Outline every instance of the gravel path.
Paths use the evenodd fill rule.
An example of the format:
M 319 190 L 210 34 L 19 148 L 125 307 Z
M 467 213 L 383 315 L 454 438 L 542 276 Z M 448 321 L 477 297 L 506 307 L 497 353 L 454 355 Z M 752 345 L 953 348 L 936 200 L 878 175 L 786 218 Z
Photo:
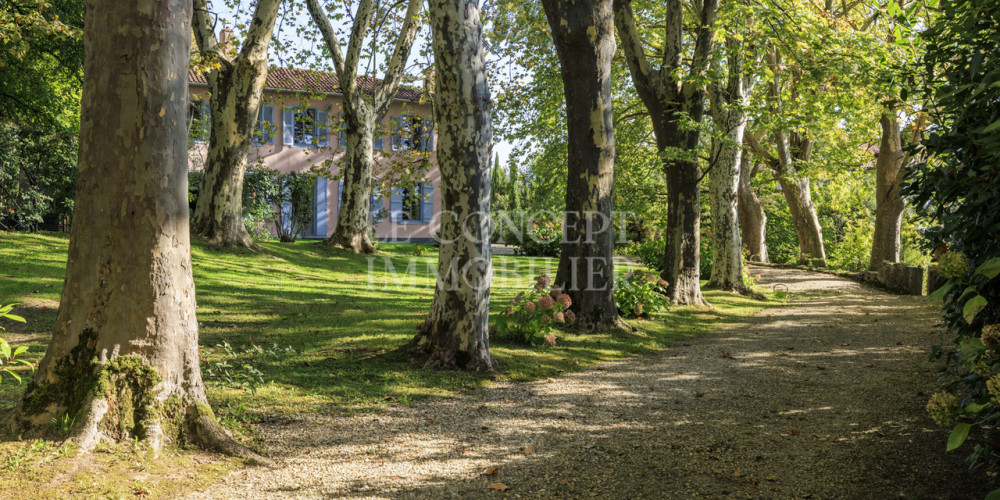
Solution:
M 890 296 L 833 276 L 794 270 L 760 268 L 761 284 L 785 283 L 792 291 L 788 306 L 763 312 L 746 325 L 694 339 L 651 356 L 631 358 L 553 379 L 524 384 L 500 384 L 455 397 L 393 408 L 382 414 L 344 417 L 312 415 L 281 424 L 260 425 L 259 429 L 279 467 L 242 469 L 193 498 L 738 498 L 982 498 L 984 493 L 956 454 L 943 454 L 947 430 L 935 428 L 923 410 L 928 395 L 936 389 L 934 364 L 927 359 L 930 347 L 939 337 L 927 333 L 938 316 L 923 298 Z

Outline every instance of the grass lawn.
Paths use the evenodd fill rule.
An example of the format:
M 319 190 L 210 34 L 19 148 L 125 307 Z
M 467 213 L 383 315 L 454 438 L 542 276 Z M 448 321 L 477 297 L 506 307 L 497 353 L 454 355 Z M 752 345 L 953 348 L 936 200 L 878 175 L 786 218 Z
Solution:
M 631 321 L 638 329 L 637 333 L 581 335 L 560 332 L 555 348 L 535 347 L 492 339 L 491 351 L 499 360 L 501 373 L 494 378 L 452 371 L 426 371 L 410 361 L 403 349 L 428 311 L 433 294 L 436 247 L 382 244 L 378 256 L 359 256 L 312 241 L 263 243 L 261 252 L 221 251 L 195 244 L 193 255 L 203 362 L 206 369 L 227 358 L 220 344 L 228 342 L 238 354 L 251 344 L 294 349 L 275 358 L 254 356 L 252 360 L 266 382 L 255 394 L 206 373 L 209 397 L 223 424 L 239 432 L 253 421 L 304 412 L 376 411 L 390 404 L 405 404 L 418 398 L 448 395 L 489 384 L 493 380 L 521 381 L 553 376 L 604 361 L 659 350 L 677 340 L 718 329 L 779 302 L 772 300 L 764 303 L 710 289 L 704 294 L 715 309 L 674 308 L 644 321 Z M 5 337 L 13 346 L 29 345 L 28 360 L 40 360 L 54 325 L 64 274 L 68 237 L 63 234 L 17 234 L 0 232 L 0 303 L 21 303 L 13 312 L 26 318 L 27 324 L 5 322 Z M 539 273 L 555 274 L 556 259 L 495 255 L 492 311 L 498 314 L 514 295 L 530 287 Z M 0 386 L 0 414 L 14 406 L 25 387 L 5 378 Z M 251 361 L 251 356 L 244 354 L 231 362 Z M 618 265 L 617 273 L 627 272 L 630 266 Z M 265 449 L 266 443 L 251 443 Z

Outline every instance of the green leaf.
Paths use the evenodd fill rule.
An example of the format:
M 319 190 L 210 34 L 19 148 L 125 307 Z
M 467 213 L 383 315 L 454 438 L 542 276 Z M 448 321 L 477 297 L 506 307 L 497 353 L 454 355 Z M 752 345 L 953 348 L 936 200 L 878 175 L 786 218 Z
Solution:
M 965 413 L 974 414 L 978 413 L 988 406 L 988 404 L 982 403 L 971 403 L 967 405 L 963 409 Z
M 998 120 L 992 123 L 982 130 L 982 133 L 985 134 L 991 133 L 995 131 L 1000 130 L 1000 120 Z
M 998 489 L 990 492 L 985 498 L 985 500 L 1000 500 L 1000 489 Z
M 26 323 L 25 319 L 22 317 L 17 315 L 11 314 L 4 314 L 3 317 L 15 321 Z
M 980 274 L 985 276 L 991 280 L 1000 274 L 1000 257 L 996 257 L 988 260 L 976 268 L 974 275 L 975 274 Z
M 23 353 L 27 351 L 29 347 L 27 346 L 20 346 L 13 351 L 12 356 L 12 357 L 16 357 Z
M 17 380 L 18 383 L 21 383 L 22 380 L 20 376 L 14 372 L 4 369 L 6 370 L 2 370 Z
M 0 338 L 0 354 L 5 358 L 11 358 L 11 350 L 9 344 L 4 340 Z
M 976 295 L 965 303 L 963 310 L 963 316 L 967 323 L 971 325 L 976 316 L 988 303 L 987 299 L 980 295 Z
M 963 444 L 967 438 L 972 426 L 971 424 L 965 423 L 958 423 L 953 429 L 948 439 L 947 444 L 946 452 L 949 452 L 957 448 Z
M 949 280 L 946 284 L 942 286 L 930 294 L 929 294 L 928 298 L 933 301 L 937 302 L 941 302 L 946 294 L 955 286 L 955 281 Z

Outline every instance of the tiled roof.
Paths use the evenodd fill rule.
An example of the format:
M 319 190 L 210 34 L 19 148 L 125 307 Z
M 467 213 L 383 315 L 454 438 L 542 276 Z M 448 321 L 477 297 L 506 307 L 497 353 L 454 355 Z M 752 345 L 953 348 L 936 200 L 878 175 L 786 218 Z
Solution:
M 271 67 L 266 79 L 265 88 L 270 89 L 298 91 L 312 91 L 330 94 L 343 94 L 337 75 L 333 72 L 319 70 L 277 67 Z M 397 91 L 395 98 L 401 100 L 418 101 L 421 94 L 421 89 L 401 85 Z M 359 76 L 357 80 L 359 89 L 368 94 L 372 94 L 380 82 L 371 76 Z M 188 83 L 207 84 L 207 79 L 203 74 L 195 70 L 189 70 Z

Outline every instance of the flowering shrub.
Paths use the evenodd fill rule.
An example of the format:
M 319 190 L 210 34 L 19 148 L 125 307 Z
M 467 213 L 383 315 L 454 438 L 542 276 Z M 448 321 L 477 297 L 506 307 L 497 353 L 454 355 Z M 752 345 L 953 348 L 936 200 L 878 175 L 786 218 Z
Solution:
M 545 256 L 554 257 L 558 256 L 561 248 L 562 238 L 562 227 L 561 223 L 550 221 L 534 221 L 525 231 L 517 245 L 516 251 L 518 255 L 539 256 Z
M 968 264 L 966 256 L 960 252 L 948 251 L 941 256 L 938 267 L 939 274 L 946 278 L 962 278 L 968 271 Z
M 571 298 L 556 286 L 546 291 L 550 284 L 548 276 L 543 274 L 537 277 L 533 290 L 527 293 L 523 292 L 514 297 L 494 323 L 495 329 L 494 334 L 498 337 L 533 344 L 539 341 L 550 347 L 555 345 L 555 336 L 551 329 L 555 325 L 571 326 L 577 320 L 574 312 L 568 309 L 572 304 Z
M 645 317 L 668 306 L 669 301 L 665 294 L 667 282 L 652 273 L 647 273 L 640 270 L 628 274 L 616 280 L 614 294 L 617 307 L 621 315 L 632 318 Z

